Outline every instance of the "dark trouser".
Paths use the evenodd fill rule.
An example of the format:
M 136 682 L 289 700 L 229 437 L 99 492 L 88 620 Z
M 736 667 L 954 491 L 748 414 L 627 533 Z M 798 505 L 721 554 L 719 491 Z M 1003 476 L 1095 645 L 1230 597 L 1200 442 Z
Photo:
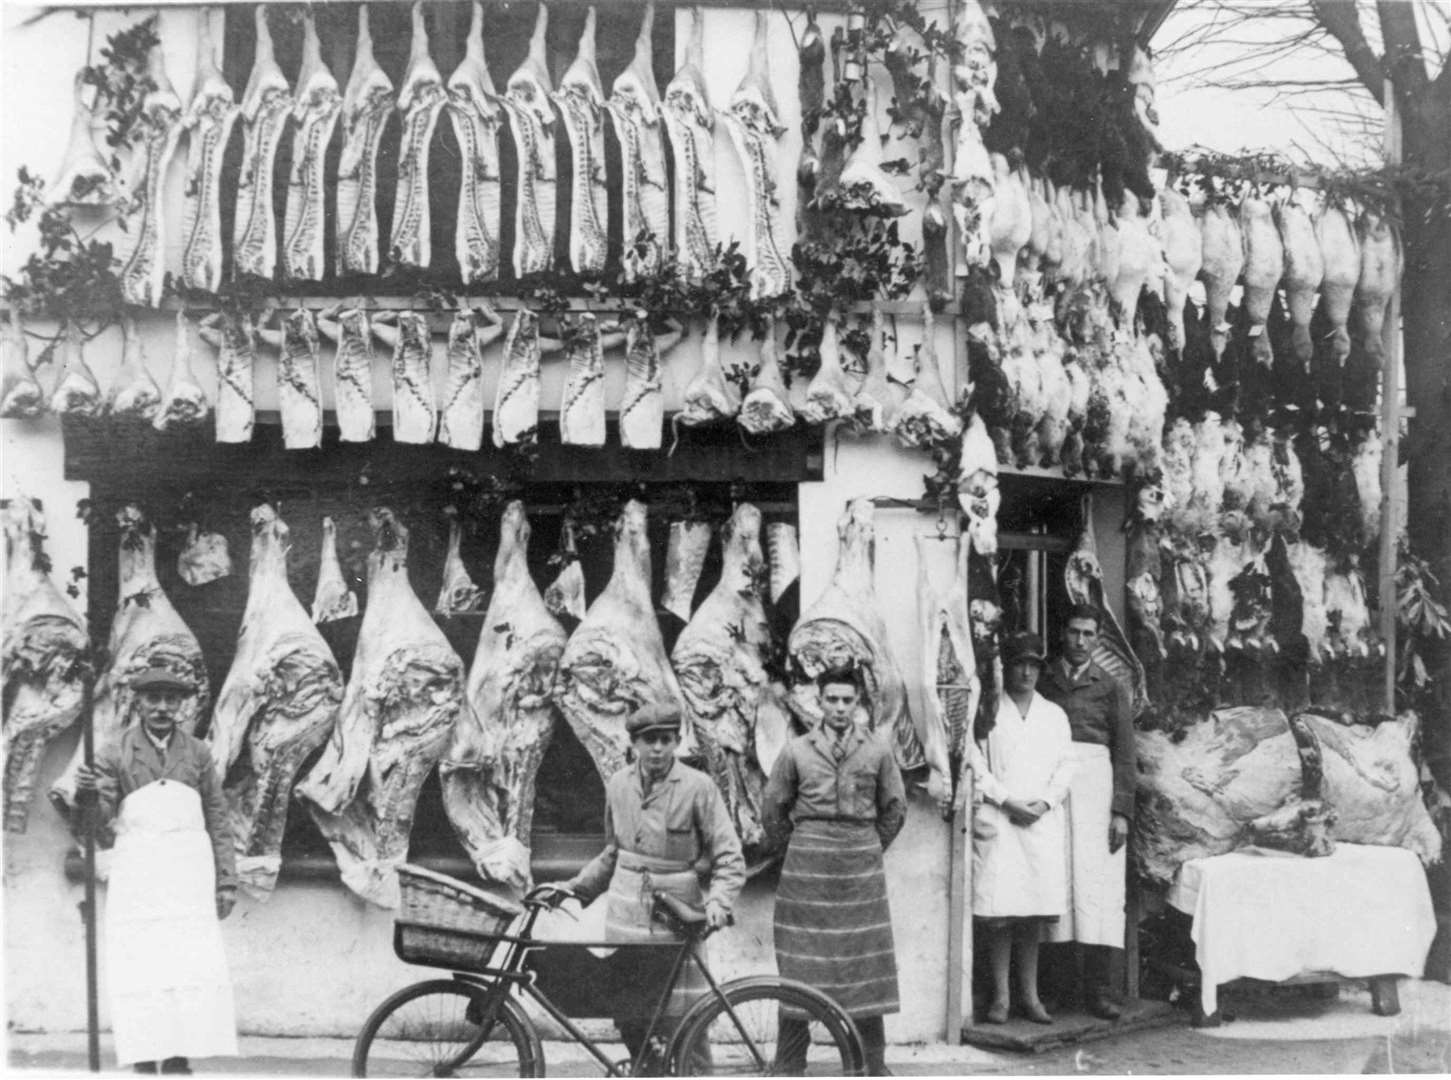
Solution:
M 165 1059 L 161 1062 L 159 1070 L 156 1061 L 142 1061 L 134 1063 L 133 1071 L 137 1073 L 154 1074 L 158 1072 L 165 1074 L 191 1074 L 187 1058 L 178 1056 Z
M 775 1072 L 779 1075 L 804 1075 L 806 1068 L 806 1061 L 810 1037 L 808 1021 L 792 1019 L 782 1016 L 778 1022 L 778 1046 Z M 885 1075 L 885 1043 L 884 1020 L 881 1015 L 854 1018 L 864 1046 L 868 1076 Z

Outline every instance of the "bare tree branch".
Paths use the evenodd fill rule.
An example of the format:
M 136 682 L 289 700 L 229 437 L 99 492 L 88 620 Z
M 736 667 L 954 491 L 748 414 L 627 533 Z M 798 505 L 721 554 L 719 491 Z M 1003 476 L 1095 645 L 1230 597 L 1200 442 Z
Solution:
M 1384 78 L 1379 59 L 1369 45 L 1360 22 L 1355 0 L 1310 0 L 1311 9 L 1317 19 L 1344 47 L 1346 58 L 1367 90 L 1379 101 L 1384 100 Z

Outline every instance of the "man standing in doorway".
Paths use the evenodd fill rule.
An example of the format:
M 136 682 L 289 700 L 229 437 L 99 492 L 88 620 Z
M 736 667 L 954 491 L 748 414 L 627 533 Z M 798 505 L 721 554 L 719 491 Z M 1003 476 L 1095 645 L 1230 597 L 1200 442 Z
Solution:
M 869 1075 L 889 1075 L 885 1065 L 884 1015 L 900 1011 L 893 937 L 882 855 L 905 823 L 905 789 L 889 743 L 855 722 L 862 696 L 855 671 L 831 671 L 817 679 L 825 721 L 818 729 L 791 741 L 776 762 L 765 792 L 763 818 L 769 835 L 790 838 L 775 901 L 775 947 L 780 974 L 815 987 L 830 995 L 854 1018 L 864 1040 Z M 777 1072 L 802 1075 L 809 1034 L 805 1020 L 785 1014 L 779 1023 Z
M 1061 637 L 1061 655 L 1046 667 L 1040 686 L 1041 694 L 1066 712 L 1072 731 L 1075 767 L 1067 801 L 1070 903 L 1067 913 L 1050 931 L 1050 941 L 1079 943 L 1083 973 L 1082 996 L 1090 1013 L 1102 1019 L 1117 1020 L 1122 1011 L 1109 994 L 1110 970 L 1113 951 L 1122 948 L 1125 936 L 1126 846 L 1134 810 L 1136 765 L 1132 709 L 1128 689 L 1090 659 L 1101 629 L 1101 613 L 1094 607 L 1082 604 L 1071 607 Z
M 117 1062 L 139 1072 L 190 1074 L 188 1057 L 237 1056 L 233 994 L 219 924 L 231 911 L 237 898 L 233 848 L 221 785 L 211 753 L 203 741 L 176 728 L 184 705 L 196 688 L 164 668 L 150 667 L 131 678 L 135 719 L 118 740 L 77 771 L 77 788 L 97 792 L 101 823 L 114 819 L 116 836 L 106 901 L 105 962 Z

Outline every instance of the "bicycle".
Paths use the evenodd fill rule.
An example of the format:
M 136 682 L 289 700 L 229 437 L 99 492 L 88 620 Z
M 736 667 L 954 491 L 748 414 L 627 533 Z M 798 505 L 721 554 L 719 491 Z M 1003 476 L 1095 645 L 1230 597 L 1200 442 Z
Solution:
M 441 874 L 406 865 L 399 870 L 404 903 L 395 924 L 394 949 L 404 962 L 452 969 L 452 977 L 421 981 L 390 996 L 368 1017 L 355 1043 L 352 1066 L 354 1076 L 546 1076 L 543 1042 L 520 998 L 532 1001 L 611 1076 L 670 1075 L 864 1075 L 866 1055 L 853 1019 L 827 995 L 805 984 L 774 976 L 753 976 L 717 983 L 699 948 L 712 931 L 703 912 L 669 895 L 654 893 L 652 915 L 679 938 L 660 945 L 612 942 L 550 942 L 533 936 L 539 914 L 557 905 L 562 889 L 549 885 L 535 887 L 517 906 Z M 584 1032 L 540 983 L 550 953 L 562 949 L 584 951 L 601 945 L 612 950 L 652 950 L 669 960 L 669 976 L 658 996 L 640 1050 L 629 1060 L 614 1060 Z M 687 962 L 696 964 L 709 986 L 689 1007 L 671 1035 L 662 1023 L 669 998 Z M 776 1047 L 778 1012 L 784 1007 L 808 1020 L 810 1035 L 804 1046 Z M 555 977 L 556 996 L 575 996 L 589 981 Z

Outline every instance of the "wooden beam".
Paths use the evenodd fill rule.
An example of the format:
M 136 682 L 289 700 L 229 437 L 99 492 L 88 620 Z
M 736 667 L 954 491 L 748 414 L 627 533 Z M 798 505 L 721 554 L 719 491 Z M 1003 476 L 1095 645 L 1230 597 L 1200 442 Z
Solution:
M 1397 547 L 1396 527 L 1399 505 L 1397 483 L 1401 346 L 1400 282 L 1398 278 L 1383 328 L 1383 350 L 1381 439 L 1382 443 L 1379 566 L 1380 632 L 1385 647 L 1384 676 L 1384 709 L 1388 714 L 1395 715 L 1396 659 L 1396 619 L 1397 609 L 1395 584 Z M 1387 77 L 1384 100 L 1385 117 L 1384 150 L 1388 165 L 1400 165 L 1402 158 L 1401 126 L 1393 83 Z

